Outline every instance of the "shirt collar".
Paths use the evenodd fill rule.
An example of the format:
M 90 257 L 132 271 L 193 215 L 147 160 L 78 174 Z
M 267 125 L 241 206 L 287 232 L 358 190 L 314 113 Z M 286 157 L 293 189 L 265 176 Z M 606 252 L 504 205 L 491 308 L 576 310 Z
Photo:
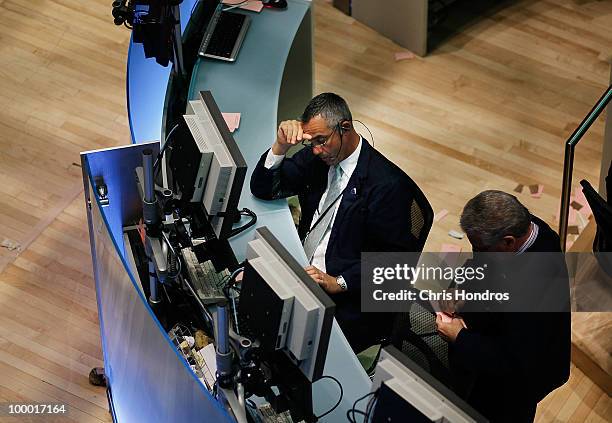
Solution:
M 359 142 L 355 150 L 346 158 L 339 163 L 339 167 L 340 166 L 344 174 L 350 177 L 357 166 L 358 160 L 360 153 L 362 145 L 362 137 L 360 136 Z
M 535 241 L 538 235 L 539 231 L 539 227 L 536 223 L 532 222 L 531 221 L 530 228 L 530 234 L 526 241 L 524 243 L 518 250 L 516 254 L 521 254 L 531 247 Z

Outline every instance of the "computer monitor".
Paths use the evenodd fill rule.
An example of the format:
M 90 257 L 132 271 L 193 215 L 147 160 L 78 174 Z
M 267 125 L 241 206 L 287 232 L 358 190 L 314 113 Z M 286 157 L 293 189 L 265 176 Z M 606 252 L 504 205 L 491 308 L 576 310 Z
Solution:
M 472 423 L 489 422 L 486 419 L 448 388 L 411 360 L 404 354 L 393 346 L 383 348 L 376 369 L 372 385 L 372 392 L 378 391 L 370 422 L 401 422 L 408 421 L 418 423 L 429 423 L 433 422 L 442 423 L 450 422 L 457 423 Z
M 255 239 L 247 244 L 247 263 L 242 283 L 239 307 L 240 321 L 248 321 L 251 335 L 262 343 L 262 348 L 267 351 L 282 351 L 289 359 L 311 383 L 322 377 L 335 309 L 335 304 L 329 297 L 314 281 L 266 227 L 261 227 L 256 230 Z M 287 292 L 292 296 L 292 305 L 286 297 Z
M 277 270 L 274 265 L 270 263 L 262 257 L 256 257 L 249 260 L 245 265 L 245 278 L 248 282 L 247 287 L 241 294 L 240 301 L 243 322 L 254 321 L 256 325 L 257 338 L 260 343 L 260 348 L 268 352 L 272 352 L 281 349 L 285 345 L 294 301 L 293 295 L 278 277 L 274 274 Z M 255 304 L 259 306 L 255 308 L 250 308 Z
M 232 231 L 233 224 L 240 219 L 238 204 L 246 173 L 247 165 L 235 141 L 232 136 L 210 91 L 200 91 L 199 99 L 188 102 L 186 113 L 176 130 L 176 140 L 172 142 L 172 152 L 169 163 L 175 187 L 180 192 L 182 201 L 197 205 L 201 205 L 214 232 L 218 239 L 227 239 Z

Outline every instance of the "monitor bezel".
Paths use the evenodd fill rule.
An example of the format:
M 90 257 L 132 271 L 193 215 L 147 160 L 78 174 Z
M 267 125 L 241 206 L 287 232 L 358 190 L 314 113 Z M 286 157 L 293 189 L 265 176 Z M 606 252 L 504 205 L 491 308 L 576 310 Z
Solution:
M 217 128 L 234 164 L 234 173 L 229 194 L 224 211 L 216 216 L 222 218 L 221 228 L 218 235 L 218 239 L 227 239 L 232 231 L 234 223 L 238 221 L 240 216 L 238 205 L 246 176 L 247 168 L 247 164 L 223 117 L 221 112 L 211 92 L 212 91 L 200 91 L 200 98 L 204 103 L 210 113 L 213 123 Z
M 437 379 L 395 347 L 392 344 L 383 348 L 383 352 L 387 354 L 393 359 L 397 361 L 420 379 L 445 399 L 445 402 L 460 410 L 478 423 L 489 423 L 489 421 L 470 405 L 449 388 Z M 379 360 L 384 360 L 382 354 Z M 384 379 L 381 383 L 385 383 Z
M 267 227 L 263 226 L 256 229 L 256 233 L 270 246 L 289 267 L 292 272 L 298 277 L 300 282 L 312 293 L 324 309 L 323 318 L 316 355 L 311 382 L 315 382 L 323 377 L 324 366 L 326 360 L 336 306 L 334 302 L 322 288 L 308 275 L 304 269 L 290 253 L 285 248 L 272 233 Z M 311 375 L 306 375 L 309 379 Z

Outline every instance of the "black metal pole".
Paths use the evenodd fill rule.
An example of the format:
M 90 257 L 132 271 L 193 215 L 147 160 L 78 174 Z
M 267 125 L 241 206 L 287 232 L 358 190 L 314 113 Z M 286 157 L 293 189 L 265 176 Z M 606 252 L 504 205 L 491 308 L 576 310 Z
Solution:
M 566 251 L 566 245 L 568 221 L 572 180 L 574 155 L 575 147 L 594 122 L 606 107 L 612 98 L 612 85 L 610 85 L 595 105 L 568 139 L 565 145 L 565 152 L 563 174 L 562 192 L 559 219 L 559 233 L 562 251 Z

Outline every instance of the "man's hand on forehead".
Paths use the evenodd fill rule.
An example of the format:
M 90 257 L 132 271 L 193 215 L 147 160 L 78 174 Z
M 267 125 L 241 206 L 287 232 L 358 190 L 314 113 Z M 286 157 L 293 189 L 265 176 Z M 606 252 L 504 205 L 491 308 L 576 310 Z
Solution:
M 302 123 L 296 120 L 290 120 L 288 121 L 284 121 L 279 125 L 278 136 L 278 142 L 281 144 L 287 144 L 294 145 L 300 142 L 304 139 L 309 140 L 312 136 L 304 132 L 302 125 Z

